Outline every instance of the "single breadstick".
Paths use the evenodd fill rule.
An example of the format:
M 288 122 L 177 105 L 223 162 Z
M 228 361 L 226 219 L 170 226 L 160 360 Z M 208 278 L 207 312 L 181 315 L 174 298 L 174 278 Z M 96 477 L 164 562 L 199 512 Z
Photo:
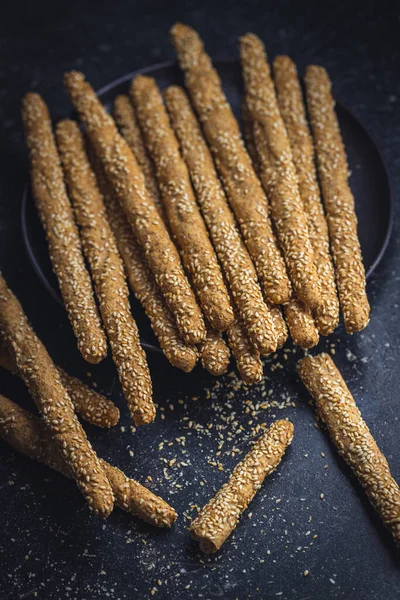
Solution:
M 136 426 L 152 422 L 155 417 L 155 408 L 152 398 L 152 384 L 145 354 L 140 344 L 138 329 L 131 313 L 128 287 L 126 282 L 123 264 L 117 248 L 116 242 L 107 219 L 102 196 L 85 150 L 84 138 L 76 122 L 69 120 L 63 120 L 58 123 L 56 130 L 56 137 L 67 185 L 79 226 L 84 251 L 93 279 L 103 322 L 111 347 L 113 359 L 117 368 L 123 391 Z
M 67 391 L 69 395 L 76 412 L 84 419 L 93 425 L 104 428 L 114 427 L 118 422 L 120 414 L 116 405 L 110 400 L 101 394 L 93 390 L 80 380 L 66 373 L 61 367 L 57 367 L 61 382 Z M 10 353 L 0 339 L 0 366 L 15 374 L 19 374 L 16 366 Z
M 261 361 L 259 352 L 255 348 L 248 337 L 245 327 L 238 317 L 233 324 L 228 329 L 226 333 L 229 347 L 236 361 L 237 367 L 241 377 L 246 383 L 255 383 L 261 381 L 263 376 L 263 366 Z
M 31 458 L 47 465 L 68 477 L 72 477 L 71 471 L 58 452 L 55 444 L 45 424 L 42 420 L 0 394 L 0 436 L 16 450 Z M 115 502 L 120 508 L 137 516 L 147 522 L 159 527 L 171 527 L 177 516 L 173 508 L 160 498 L 134 480 L 129 478 L 119 469 L 100 459 L 100 463 L 105 472 L 115 497 Z
M 217 552 L 237 525 L 240 517 L 260 488 L 265 478 L 278 466 L 287 447 L 292 441 L 294 429 L 292 422 L 280 420 L 273 423 L 255 443 L 250 451 L 240 463 L 236 466 L 228 480 L 219 490 L 216 495 L 200 512 L 192 522 L 189 529 L 191 536 L 200 543 L 200 549 L 207 554 Z
M 185 343 L 180 335 L 175 321 L 165 302 L 152 273 L 147 264 L 146 260 L 121 207 L 104 175 L 103 171 L 94 157 L 94 167 L 99 187 L 103 196 L 109 223 L 115 237 L 119 252 L 123 260 L 127 277 L 131 288 L 136 297 L 143 307 L 150 321 L 151 326 L 159 342 L 163 352 L 172 365 L 186 372 L 190 372 L 194 367 L 198 359 L 198 354 L 195 346 L 191 346 Z
M 166 90 L 164 95 L 174 130 L 179 140 L 183 157 L 186 162 L 195 191 L 216 252 L 228 282 L 237 309 L 251 339 L 261 354 L 267 354 L 276 349 L 273 320 L 267 306 L 264 302 L 253 263 L 240 234 L 229 206 L 221 183 L 216 172 L 210 151 L 206 143 L 188 98 L 183 89 L 177 86 L 171 86 Z
M 307 104 L 314 138 L 318 168 L 329 231 L 340 302 L 347 332 L 353 333 L 365 328 L 369 321 L 370 308 L 366 293 L 365 274 L 357 231 L 357 220 L 354 204 L 354 198 L 348 183 L 349 173 L 346 154 L 335 110 L 335 103 L 331 93 L 331 84 L 328 74 L 322 67 L 311 66 L 307 68 L 305 79 Z
M 0 332 L 21 377 L 27 386 L 54 439 L 54 443 L 71 470 L 79 488 L 93 512 L 103 517 L 108 516 L 113 508 L 113 493 L 97 456 L 91 446 L 75 414 L 71 400 L 61 381 L 57 370 L 45 348 L 30 326 L 19 302 L 8 287 L 3 277 L 0 274 Z
M 125 139 L 134 155 L 143 174 L 146 187 L 151 198 L 155 204 L 162 218 L 166 223 L 166 217 L 164 208 L 161 200 L 156 178 L 154 166 L 147 152 L 132 103 L 127 95 L 120 95 L 115 98 L 113 109 L 113 115 L 121 133 Z
M 226 343 L 219 332 L 216 331 L 207 323 L 207 334 L 206 338 L 199 346 L 200 357 L 203 368 L 213 375 L 218 376 L 227 372 L 230 360 L 230 352 Z
M 319 343 L 319 335 L 313 315 L 310 309 L 297 299 L 294 298 L 284 305 L 284 315 L 294 344 L 298 345 L 304 349 L 308 349 L 313 347 Z
M 198 343 L 205 337 L 206 331 L 200 308 L 197 304 L 192 290 L 183 271 L 178 252 L 145 186 L 143 175 L 132 152 L 123 137 L 118 133 L 115 123 L 107 113 L 90 85 L 85 80 L 81 73 L 71 72 L 65 75 L 65 83 L 74 105 L 84 124 L 94 150 L 109 180 L 126 215 L 164 297 L 176 321 L 180 332 L 187 343 L 192 344 Z
M 288 56 L 278 56 L 273 63 L 274 76 L 280 111 L 286 127 L 291 146 L 294 165 L 296 169 L 300 194 L 307 217 L 309 234 L 314 253 L 314 259 L 320 284 L 321 302 L 319 307 L 315 311 L 314 316 L 319 332 L 323 335 L 330 335 L 338 325 L 339 317 L 339 303 L 336 288 L 334 267 L 330 252 L 328 228 L 322 204 L 316 170 L 314 146 L 308 124 L 306 114 L 300 82 L 294 62 Z
M 283 316 L 282 311 L 280 306 L 276 305 L 269 304 L 269 307 L 274 324 L 274 327 L 277 338 L 277 349 L 280 349 L 284 344 L 288 338 L 288 330 L 287 325 Z
M 84 358 L 91 363 L 99 363 L 107 355 L 107 344 L 94 298 L 92 286 L 84 261 L 80 239 L 63 179 L 63 174 L 52 130 L 50 117 L 47 106 L 38 94 L 28 93 L 23 100 L 22 114 L 31 165 L 31 181 L 33 194 L 42 224 L 46 234 L 52 266 L 58 280 L 63 301 L 76 338 L 79 350 Z
M 212 326 L 219 331 L 225 331 L 234 319 L 233 311 L 218 262 L 193 191 L 187 166 L 181 156 L 178 142 L 171 127 L 161 94 L 153 78 L 138 75 L 132 82 L 130 93 L 146 143 L 155 165 L 157 177 L 164 205 L 171 230 L 180 249 L 183 262 L 189 275 L 194 290 L 205 315 Z
M 311 308 L 316 309 L 321 302 L 318 275 L 314 261 L 314 255 L 308 231 L 307 219 L 298 188 L 296 170 L 293 163 L 290 142 L 279 109 L 272 79 L 263 44 L 259 38 L 252 34 L 248 34 L 240 38 L 240 52 L 245 91 L 246 102 L 254 122 L 254 137 L 260 164 L 260 177 L 269 198 L 272 217 L 294 290 L 298 298 Z
M 309 356 L 299 361 L 297 366 L 300 377 L 315 401 L 317 413 L 326 425 L 331 438 L 340 454 L 351 468 L 366 492 L 368 498 L 386 526 L 390 530 L 397 545 L 400 545 L 400 491 L 399 487 L 391 475 L 388 463 L 385 457 L 378 447 L 367 425 L 363 419 L 353 397 L 346 384 L 341 374 L 328 354 L 323 353 L 314 357 Z
M 172 40 L 185 76 L 185 82 L 198 115 L 232 208 L 235 214 L 248 250 L 253 260 L 263 289 L 268 300 L 278 304 L 288 301 L 291 295 L 291 288 L 284 262 L 276 243 L 271 227 L 268 204 L 264 190 L 254 171 L 251 161 L 243 142 L 238 124 L 223 92 L 220 79 L 204 49 L 201 39 L 193 29 L 179 23 L 174 25 L 171 31 Z

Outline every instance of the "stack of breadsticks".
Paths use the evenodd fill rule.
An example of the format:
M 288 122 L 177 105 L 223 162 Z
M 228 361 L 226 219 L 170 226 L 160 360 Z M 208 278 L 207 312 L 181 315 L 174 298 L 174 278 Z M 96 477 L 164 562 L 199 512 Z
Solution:
M 161 92 L 153 78 L 140 75 L 133 80 L 128 95 L 117 96 L 110 116 L 81 72 L 66 73 L 65 86 L 84 128 L 84 134 L 73 120 L 60 121 L 54 135 L 46 105 L 36 93 L 24 98 L 23 116 L 31 160 L 32 189 L 47 236 L 53 266 L 80 351 L 87 360 L 98 363 L 105 356 L 107 338 L 135 424 L 151 423 L 155 415 L 149 371 L 129 302 L 127 281 L 145 310 L 162 349 L 171 364 L 189 373 L 198 361 L 213 375 L 226 373 L 231 351 L 243 380 L 251 384 L 262 379 L 262 357 L 278 350 L 290 334 L 295 344 L 308 349 L 318 344 L 320 334 L 329 336 L 339 323 L 339 301 L 348 333 L 365 328 L 370 316 L 353 199 L 348 183 L 348 165 L 325 70 L 310 66 L 306 76 L 306 94 L 312 132 L 308 124 L 302 92 L 295 66 L 287 56 L 275 59 L 272 76 L 262 42 L 251 33 L 240 38 L 240 53 L 244 83 L 243 119 L 245 144 L 236 119 L 223 92 L 221 81 L 195 30 L 177 23 L 170 32 L 189 93 L 174 85 Z

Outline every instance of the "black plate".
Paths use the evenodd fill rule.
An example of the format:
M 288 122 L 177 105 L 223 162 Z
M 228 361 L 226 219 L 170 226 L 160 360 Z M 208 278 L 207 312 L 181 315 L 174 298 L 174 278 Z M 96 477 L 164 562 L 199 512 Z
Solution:
M 392 225 L 392 201 L 387 173 L 376 146 L 366 131 L 349 111 L 338 103 L 337 112 L 348 155 L 349 163 L 352 173 L 350 182 L 355 197 L 357 214 L 359 223 L 359 234 L 367 277 L 370 276 L 380 261 L 388 244 Z M 25 189 L 22 204 L 22 227 L 24 240 L 30 260 L 39 278 L 54 299 L 61 303 L 57 281 L 52 271 L 45 238 L 34 204 L 29 185 Z M 161 89 L 173 84 L 183 84 L 182 76 L 177 65 L 173 63 L 164 63 L 130 73 L 112 82 L 98 91 L 98 95 L 107 108 L 111 109 L 112 103 L 117 94 L 126 93 L 132 78 L 140 72 L 154 76 Z M 227 96 L 235 113 L 239 118 L 242 93 L 242 85 L 239 64 L 233 61 L 215 61 Z M 133 300 L 133 311 L 139 326 L 142 344 L 147 350 L 161 352 L 142 307 Z

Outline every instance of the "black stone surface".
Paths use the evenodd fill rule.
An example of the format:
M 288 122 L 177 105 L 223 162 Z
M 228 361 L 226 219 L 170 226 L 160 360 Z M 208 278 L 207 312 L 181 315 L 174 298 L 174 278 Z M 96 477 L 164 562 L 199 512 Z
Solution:
M 122 410 L 121 426 L 109 432 L 86 428 L 92 442 L 101 455 L 108 458 L 144 484 L 149 474 L 148 486 L 175 506 L 181 515 L 172 532 L 156 530 L 117 510 L 105 523 L 90 517 L 74 485 L 46 468 L 33 463 L 1 444 L 0 598 L 89 599 L 173 598 L 395 599 L 400 596 L 399 555 L 358 486 L 324 434 L 314 427 L 313 411 L 293 369 L 302 352 L 288 352 L 266 361 L 264 387 L 234 389 L 235 379 L 228 376 L 218 383 L 198 368 L 188 376 L 171 369 L 162 356 L 148 355 L 159 411 L 158 424 L 132 432 L 112 361 L 90 368 L 79 358 L 66 316 L 40 284 L 25 255 L 20 228 L 20 204 L 27 173 L 27 162 L 19 115 L 21 96 L 28 90 L 38 90 L 48 102 L 55 119 L 68 113 L 70 106 L 61 84 L 62 72 L 73 67 L 83 70 L 96 88 L 125 73 L 173 57 L 166 31 L 178 19 L 199 28 L 211 55 L 226 58 L 237 56 L 237 36 L 251 29 L 263 37 L 270 55 L 289 53 L 301 68 L 313 61 L 328 67 L 338 96 L 376 140 L 389 173 L 396 202 L 400 187 L 399 20 L 395 4 L 366 2 L 329 3 L 249 2 L 61 2 L 55 3 L 8 2 L 2 9 L 0 28 L 0 161 L 0 266 L 54 359 L 115 398 Z M 400 480 L 398 397 L 400 374 L 398 363 L 400 254 L 396 223 L 388 251 L 368 284 L 372 310 L 372 320 L 365 332 L 349 338 L 342 328 L 319 348 L 332 350 L 366 420 L 389 461 L 394 478 Z M 290 417 L 295 425 L 295 438 L 278 471 L 265 484 L 235 532 L 217 556 L 202 557 L 188 537 L 184 515 L 194 514 L 189 505 L 203 505 L 223 481 L 241 455 L 231 456 L 232 447 L 244 452 L 249 448 L 255 424 L 269 422 L 275 417 Z M 22 384 L 1 370 L 0 392 L 31 408 L 30 400 Z M 247 400 L 273 405 L 252 415 Z M 226 440 L 220 455 L 216 456 L 220 433 Z M 211 458 L 222 463 L 224 473 L 208 463 Z M 185 447 L 174 439 L 185 435 Z M 171 468 L 163 461 L 178 459 Z M 237 423 L 227 421 L 234 411 Z

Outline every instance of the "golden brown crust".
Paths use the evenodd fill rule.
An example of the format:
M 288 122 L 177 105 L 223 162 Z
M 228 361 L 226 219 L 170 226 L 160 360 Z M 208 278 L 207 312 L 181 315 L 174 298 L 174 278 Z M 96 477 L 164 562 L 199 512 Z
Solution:
M 132 81 L 130 93 L 146 143 L 155 165 L 158 182 L 171 231 L 180 249 L 183 262 L 204 314 L 212 326 L 219 331 L 225 331 L 234 319 L 232 307 L 219 265 L 204 222 L 198 207 L 191 183 L 187 167 L 181 156 L 178 142 L 171 127 L 166 110 L 162 101 L 162 97 L 154 79 L 140 75 Z
M 328 228 L 322 205 L 315 163 L 315 155 L 313 141 L 308 125 L 301 87 L 295 64 L 288 56 L 279 56 L 274 61 L 273 66 L 274 76 L 280 111 L 286 127 L 291 146 L 294 165 L 296 169 L 300 194 L 307 217 L 310 238 L 314 253 L 314 259 L 320 284 L 321 303 L 314 313 L 315 322 L 320 333 L 325 336 L 331 334 L 338 325 L 339 317 L 339 303 L 336 288 L 334 267 L 330 252 Z
M 41 221 L 46 234 L 52 266 L 58 280 L 62 297 L 82 356 L 91 363 L 99 363 L 107 355 L 107 345 L 94 298 L 92 286 L 84 261 L 80 239 L 65 186 L 60 161 L 55 143 L 49 113 L 46 105 L 38 94 L 28 93 L 23 100 L 22 115 L 30 157 L 32 190 Z
M 228 480 L 202 510 L 192 522 L 189 529 L 191 536 L 200 543 L 200 549 L 207 554 L 217 552 L 237 525 L 240 517 L 260 488 L 265 478 L 278 466 L 287 447 L 292 442 L 294 427 L 289 421 L 280 420 L 273 423 L 255 443 L 250 451 L 240 463 L 236 466 Z
M 400 546 L 400 491 L 399 487 L 391 475 L 388 463 L 384 455 L 379 449 L 354 400 L 341 374 L 328 354 L 323 353 L 313 357 L 309 356 L 299 361 L 297 366 L 300 377 L 315 401 L 317 413 L 326 425 L 332 440 L 340 454 L 351 468 L 361 484 L 364 488 L 368 498 L 386 526 L 391 532 L 396 544 Z
M 120 254 L 123 260 L 127 277 L 131 288 L 136 297 L 143 307 L 149 319 L 154 332 L 166 357 L 172 365 L 186 372 L 190 372 L 198 361 L 198 353 L 195 346 L 191 346 L 185 343 L 179 333 L 175 320 L 167 307 L 151 271 L 148 266 L 142 250 L 138 244 L 123 211 L 101 169 L 98 162 L 94 161 L 94 167 L 99 187 L 102 193 L 110 226 L 114 234 Z
M 140 344 L 138 329 L 131 313 L 128 287 L 126 282 L 123 264 L 117 248 L 114 236 L 107 220 L 103 200 L 85 150 L 84 138 L 76 122 L 64 119 L 57 124 L 56 137 L 69 193 L 80 230 L 83 247 L 93 279 L 103 322 L 111 347 L 113 359 L 116 366 L 123 391 L 136 426 L 151 423 L 155 417 L 155 408 L 152 398 L 152 384 L 145 354 Z
M 308 349 L 313 347 L 319 343 L 319 334 L 311 310 L 300 301 L 295 298 L 284 305 L 284 312 L 286 321 L 294 344 L 298 345 L 304 349 Z
M 67 391 L 69 395 L 75 410 L 80 416 L 88 422 L 98 427 L 107 428 L 113 427 L 118 423 L 120 414 L 118 408 L 112 401 L 101 394 L 95 391 L 77 378 L 67 374 L 61 367 L 57 368 L 62 384 Z M 18 375 L 18 370 L 9 352 L 0 339 L 0 366 Z
M 240 38 L 240 53 L 245 89 L 245 95 L 247 106 L 254 121 L 254 137 L 260 165 L 260 177 L 269 198 L 272 217 L 294 290 L 297 297 L 312 309 L 316 309 L 321 302 L 317 270 L 315 266 L 313 249 L 310 241 L 306 216 L 298 188 L 296 171 L 293 162 L 289 139 L 279 110 L 275 91 L 263 44 L 259 38 L 253 34 L 248 34 Z
M 186 161 L 194 188 L 217 255 L 228 282 L 237 309 L 251 339 L 261 354 L 267 354 L 275 350 L 276 344 L 273 318 L 264 302 L 254 266 L 242 239 L 229 206 L 221 183 L 216 172 L 210 151 L 206 143 L 188 98 L 183 89 L 177 86 L 170 86 L 164 93 L 167 107 L 174 130 L 179 140 L 183 157 Z
M 365 274 L 357 231 L 357 219 L 354 206 L 354 198 L 348 183 L 348 167 L 346 154 L 337 118 L 334 107 L 335 103 L 331 93 L 331 82 L 324 68 L 316 66 L 308 66 L 305 78 L 307 102 L 315 145 L 319 173 L 330 238 L 340 302 L 347 332 L 352 333 L 362 330 L 369 323 L 370 306 L 367 298 Z
M 247 335 L 246 330 L 241 320 L 238 317 L 228 329 L 226 333 L 229 347 L 236 361 L 236 364 L 241 377 L 246 383 L 255 383 L 261 381 L 263 376 L 263 366 L 260 358 L 260 354 L 253 345 Z
M 276 305 L 269 304 L 269 307 L 274 324 L 274 327 L 277 338 L 277 350 L 283 346 L 287 340 L 289 334 L 286 322 L 282 313 L 282 309 L 280 306 Z
M 3 277 L 0 274 L 0 333 L 21 377 L 25 383 L 48 427 L 58 450 L 71 470 L 78 486 L 93 512 L 103 517 L 108 516 L 113 508 L 113 493 L 97 456 L 91 446 L 75 414 L 71 400 L 61 381 L 56 368 L 45 348 L 30 326 L 19 302 L 8 287 Z
M 260 182 L 256 176 L 249 156 L 243 143 L 238 124 L 223 92 L 219 77 L 203 47 L 202 41 L 194 30 L 177 22 L 171 30 L 172 41 L 178 56 L 179 63 L 185 74 L 185 82 L 198 115 L 232 208 L 235 214 L 248 250 L 253 260 L 263 289 L 268 300 L 275 304 L 285 302 L 290 298 L 291 289 L 285 265 L 272 232 L 268 211 L 268 203 Z
M 118 132 L 116 126 L 81 73 L 71 72 L 65 75 L 65 83 L 74 105 L 84 124 L 94 150 L 102 166 L 127 217 L 163 295 L 165 300 L 176 320 L 180 333 L 188 344 L 198 343 L 204 338 L 206 331 L 201 312 L 183 270 L 178 253 L 160 216 L 145 187 L 143 175 L 132 152 L 124 139 Z
M 162 218 L 166 223 L 166 217 L 164 208 L 161 199 L 157 183 L 155 169 L 146 149 L 142 134 L 140 129 L 132 103 L 127 95 L 120 95 L 115 98 L 113 109 L 113 115 L 121 133 L 125 139 L 134 155 L 143 174 L 146 187 L 151 198 L 155 204 Z
M 25 455 L 40 462 L 44 463 L 68 477 L 72 476 L 70 470 L 59 454 L 52 438 L 44 423 L 40 419 L 10 400 L 0 394 L 0 436 L 14 448 Z M 120 508 L 137 516 L 150 524 L 160 527 L 171 527 L 177 516 L 173 508 L 160 498 L 134 480 L 129 478 L 119 469 L 100 459 L 100 463 L 105 472 L 114 494 L 116 503 Z
M 211 374 L 215 376 L 221 375 L 227 372 L 230 360 L 230 352 L 228 347 L 221 334 L 214 330 L 207 322 L 207 334 L 206 338 L 199 346 L 199 350 L 202 366 Z

